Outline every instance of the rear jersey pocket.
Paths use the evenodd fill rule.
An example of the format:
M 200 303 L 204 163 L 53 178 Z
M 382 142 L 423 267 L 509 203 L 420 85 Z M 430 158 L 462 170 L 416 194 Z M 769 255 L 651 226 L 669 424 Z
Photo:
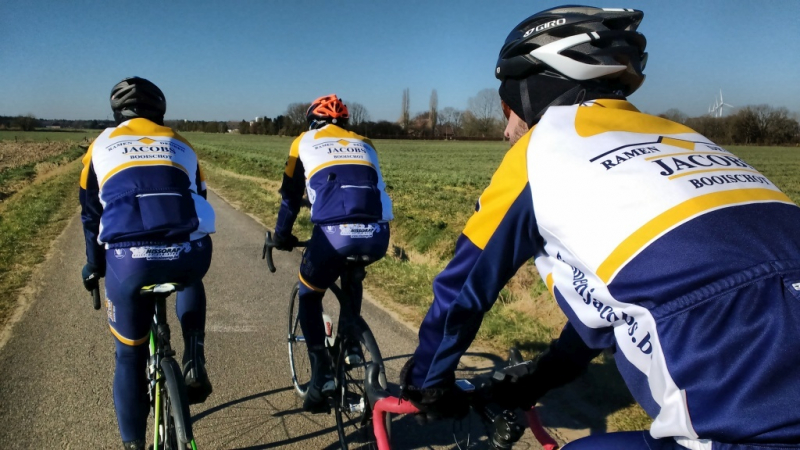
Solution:
M 185 194 L 174 192 L 165 192 L 161 193 L 147 193 L 136 195 L 144 231 L 167 232 L 171 230 L 192 231 L 197 227 L 198 223 L 193 200 L 189 193 Z

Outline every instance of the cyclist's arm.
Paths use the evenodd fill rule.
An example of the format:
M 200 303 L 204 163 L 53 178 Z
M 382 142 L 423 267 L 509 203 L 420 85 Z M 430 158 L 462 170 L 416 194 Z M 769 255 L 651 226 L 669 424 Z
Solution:
M 485 313 L 492 307 L 500 291 L 521 266 L 543 246 L 537 230 L 527 172 L 526 160 L 528 140 L 527 135 L 509 151 L 478 202 L 477 211 L 468 222 L 457 242 L 455 256 L 433 282 L 434 300 L 421 326 L 419 333 L 419 346 L 415 352 L 411 380 L 416 387 L 427 388 L 452 382 L 458 361 L 474 339 Z
M 371 141 L 367 138 L 362 137 L 362 140 L 371 147 L 375 153 L 375 167 L 377 172 L 378 178 L 377 186 L 380 191 L 382 208 L 382 220 L 387 222 L 394 219 L 393 212 L 393 203 L 386 190 L 386 185 L 382 175 L 382 172 L 378 163 L 377 152 Z
M 197 168 L 196 178 L 197 194 L 203 198 L 207 200 L 207 188 L 205 180 L 205 176 L 200 166 L 199 160 L 198 159 Z
M 305 174 L 302 162 L 299 156 L 299 144 L 302 136 L 301 134 L 292 144 L 286 164 L 281 187 L 279 191 L 282 197 L 282 199 L 276 223 L 275 232 L 279 235 L 285 237 L 291 236 L 292 229 L 302 205 L 302 198 L 305 186 Z
M 92 161 L 92 153 L 93 145 L 92 143 L 83 159 L 83 167 L 80 180 L 79 200 L 81 205 L 81 219 L 83 224 L 85 240 L 87 261 L 88 264 L 102 270 L 105 266 L 105 251 L 103 246 L 98 243 L 100 220 L 103 210 L 102 204 L 100 202 L 98 181 L 94 169 Z

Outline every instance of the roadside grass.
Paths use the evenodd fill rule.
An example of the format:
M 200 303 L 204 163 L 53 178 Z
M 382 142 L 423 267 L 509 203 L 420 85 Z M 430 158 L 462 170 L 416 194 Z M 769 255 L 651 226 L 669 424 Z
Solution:
M 452 142 L 379 140 L 374 142 L 379 153 L 388 193 L 393 198 L 395 219 L 392 223 L 392 241 L 389 253 L 384 259 L 370 266 L 365 286 L 374 298 L 412 323 L 419 324 L 430 306 L 432 281 L 453 255 L 456 240 L 473 211 L 475 203 L 508 149 L 507 142 Z M 188 132 L 186 137 L 195 145 L 202 159 L 211 186 L 242 209 L 256 216 L 269 228 L 274 224 L 280 200 L 277 190 L 292 138 L 284 137 L 208 135 Z M 494 308 L 486 314 L 476 342 L 501 353 L 514 344 L 530 357 L 541 351 L 558 335 L 565 322 L 565 318 L 547 290 L 531 261 L 523 267 L 501 293 Z M 578 380 L 573 390 L 580 393 L 578 400 L 593 405 L 607 405 L 599 410 L 602 424 L 588 412 L 580 419 L 606 430 L 640 430 L 649 426 L 650 419 L 633 400 L 617 372 L 613 358 L 602 355 L 593 362 L 587 375 Z M 729 147 L 731 151 L 754 165 L 786 192 L 796 202 L 800 201 L 800 151 L 791 148 Z M 311 226 L 305 209 L 299 220 L 296 235 L 307 236 Z
M 77 182 L 81 168 L 81 162 L 76 160 L 59 169 L 55 169 L 58 173 L 39 181 L 34 182 L 7 199 L 0 207 L 0 327 L 6 322 L 15 309 L 18 293 L 27 283 L 36 264 L 43 261 L 53 239 L 61 233 L 67 222 L 75 213 L 78 202 Z
M 78 191 L 77 187 L 81 165 L 79 160 L 85 150 L 78 145 L 87 145 L 97 132 L 56 133 L 48 132 L 23 132 L 0 131 L 0 326 L 5 324 L 15 309 L 19 291 L 27 284 L 35 265 L 43 261 L 52 241 L 63 229 L 66 223 L 75 212 L 78 204 Z
M 42 142 L 32 142 L 16 143 L 12 141 L 0 141 L 0 202 L 11 196 L 16 192 L 33 182 L 36 177 L 79 158 L 84 154 L 85 150 L 70 142 L 59 141 L 46 143 Z

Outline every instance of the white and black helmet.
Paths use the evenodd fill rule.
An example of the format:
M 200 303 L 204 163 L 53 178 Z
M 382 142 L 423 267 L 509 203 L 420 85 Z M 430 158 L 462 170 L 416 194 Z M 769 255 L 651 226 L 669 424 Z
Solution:
M 166 101 L 163 92 L 154 84 L 148 80 L 138 77 L 130 77 L 119 82 L 111 90 L 110 101 L 112 110 L 118 123 L 132 118 L 141 117 L 149 119 L 161 124 L 166 110 Z
M 578 81 L 597 80 L 608 84 L 609 88 L 626 97 L 639 88 L 645 77 L 643 71 L 647 58 L 645 36 L 636 31 L 644 12 L 632 9 L 609 9 L 572 5 L 545 10 L 529 17 L 516 26 L 508 36 L 500 52 L 494 75 L 502 81 L 509 79 L 524 79 L 533 75 L 554 72 L 569 79 Z

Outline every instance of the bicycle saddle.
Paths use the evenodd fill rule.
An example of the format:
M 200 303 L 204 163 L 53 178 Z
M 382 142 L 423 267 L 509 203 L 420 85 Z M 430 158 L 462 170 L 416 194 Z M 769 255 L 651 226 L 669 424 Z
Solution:
M 161 283 L 147 286 L 143 286 L 140 290 L 140 295 L 146 296 L 149 295 L 168 295 L 174 292 L 179 291 L 183 289 L 182 285 L 178 283 Z

